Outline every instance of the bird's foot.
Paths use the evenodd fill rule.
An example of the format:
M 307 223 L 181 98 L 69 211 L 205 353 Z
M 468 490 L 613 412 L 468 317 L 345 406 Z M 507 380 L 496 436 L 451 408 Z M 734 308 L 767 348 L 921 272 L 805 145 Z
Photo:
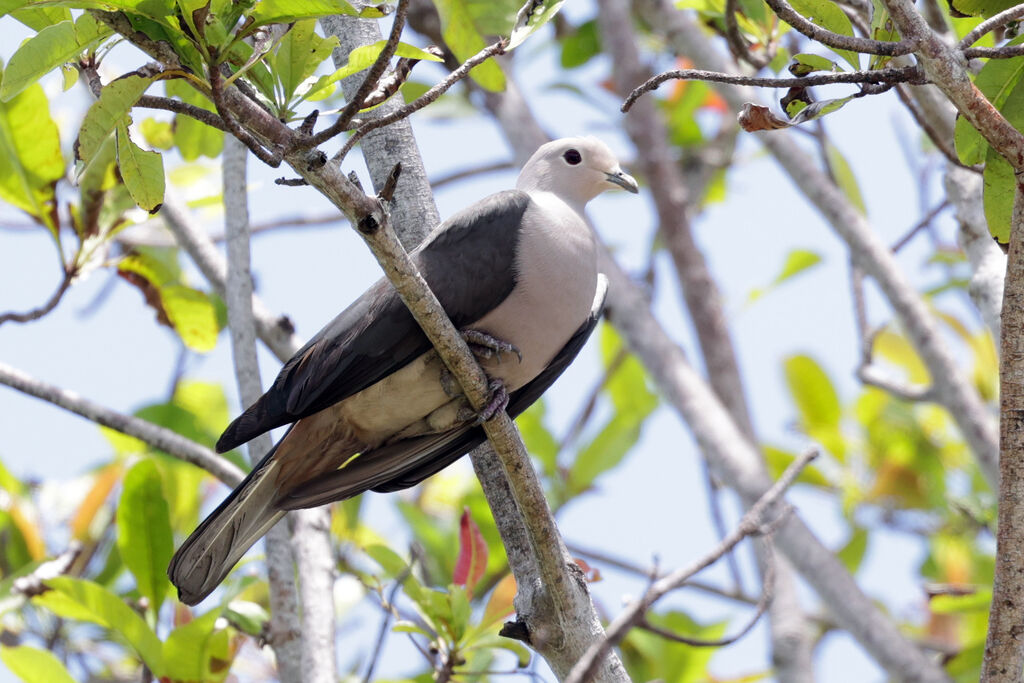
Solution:
M 496 358 L 500 364 L 502 353 L 514 353 L 521 364 L 523 358 L 522 353 L 515 345 L 496 338 L 491 335 L 481 331 L 469 329 L 461 332 L 463 338 L 476 358 L 481 361 Z
M 506 409 L 509 402 L 509 396 L 503 381 L 499 379 L 491 379 L 488 384 L 488 388 L 492 397 L 480 412 L 476 415 L 475 425 L 479 425 L 491 419 L 500 412 Z

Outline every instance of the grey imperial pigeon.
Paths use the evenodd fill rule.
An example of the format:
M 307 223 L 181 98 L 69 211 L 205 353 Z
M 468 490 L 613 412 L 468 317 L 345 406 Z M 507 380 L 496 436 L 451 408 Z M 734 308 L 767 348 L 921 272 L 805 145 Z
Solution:
M 382 278 L 323 329 L 287 362 L 268 391 L 228 426 L 216 445 L 219 452 L 226 452 L 276 427 L 292 425 L 275 447 L 178 549 L 167 571 L 183 602 L 194 605 L 211 593 L 250 547 L 290 510 L 344 500 L 368 490 L 392 491 L 410 487 L 444 468 L 486 439 L 476 415 L 390 283 Z M 595 138 L 565 138 L 542 145 L 524 166 L 514 190 L 494 194 L 461 211 L 435 229 L 411 256 L 456 327 L 464 334 L 492 382 L 497 398 L 489 408 L 506 407 L 513 417 L 531 405 L 569 365 L 595 327 L 603 299 L 595 300 L 598 280 L 595 239 L 583 215 L 585 204 L 603 191 L 618 187 L 637 193 L 637 181 L 623 171 L 607 146 Z

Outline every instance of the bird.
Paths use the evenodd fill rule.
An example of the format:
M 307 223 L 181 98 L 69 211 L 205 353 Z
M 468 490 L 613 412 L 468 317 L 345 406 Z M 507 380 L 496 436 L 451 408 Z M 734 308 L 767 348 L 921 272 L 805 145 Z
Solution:
M 220 584 L 243 554 L 290 510 L 320 506 L 369 491 L 388 492 L 411 487 L 447 466 L 486 439 L 480 423 L 502 407 L 514 418 L 536 400 L 566 368 L 585 343 L 600 316 L 603 299 L 595 300 L 598 278 L 596 239 L 584 215 L 585 204 L 605 190 L 620 188 L 637 194 L 638 182 L 623 170 L 609 147 L 595 137 L 571 137 L 544 143 L 524 164 L 514 189 L 499 192 L 470 205 L 436 227 L 410 256 L 487 373 L 494 397 L 481 414 L 473 410 L 391 284 L 382 278 L 315 335 L 283 367 L 270 388 L 230 424 L 216 443 L 217 452 L 227 452 L 272 429 L 289 425 L 287 433 L 183 543 L 169 563 L 168 575 L 184 604 L 198 604 Z

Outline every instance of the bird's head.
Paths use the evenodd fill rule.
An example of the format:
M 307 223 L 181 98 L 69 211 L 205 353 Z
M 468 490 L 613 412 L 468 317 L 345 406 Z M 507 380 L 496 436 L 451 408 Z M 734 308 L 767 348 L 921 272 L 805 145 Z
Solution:
M 638 188 L 636 180 L 622 170 L 617 159 L 607 145 L 593 137 L 574 137 L 560 139 L 542 145 L 525 164 L 519 176 L 516 188 L 526 191 L 549 191 L 573 203 L 584 204 L 604 191 L 618 187 L 637 194 Z

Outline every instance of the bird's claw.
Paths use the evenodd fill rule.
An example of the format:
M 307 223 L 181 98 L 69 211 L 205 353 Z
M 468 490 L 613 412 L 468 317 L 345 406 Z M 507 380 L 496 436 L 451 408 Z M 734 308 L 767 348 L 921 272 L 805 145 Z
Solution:
M 523 358 L 522 353 L 515 345 L 496 338 L 489 334 L 476 330 L 469 329 L 461 332 L 463 338 L 476 358 L 480 360 L 487 360 L 496 357 L 500 365 L 502 353 L 514 353 L 521 364 Z
M 488 384 L 488 390 L 490 391 L 491 397 L 482 410 L 477 413 L 474 425 L 479 425 L 491 419 L 500 412 L 505 410 L 509 402 L 509 397 L 503 381 L 499 379 L 491 379 Z

